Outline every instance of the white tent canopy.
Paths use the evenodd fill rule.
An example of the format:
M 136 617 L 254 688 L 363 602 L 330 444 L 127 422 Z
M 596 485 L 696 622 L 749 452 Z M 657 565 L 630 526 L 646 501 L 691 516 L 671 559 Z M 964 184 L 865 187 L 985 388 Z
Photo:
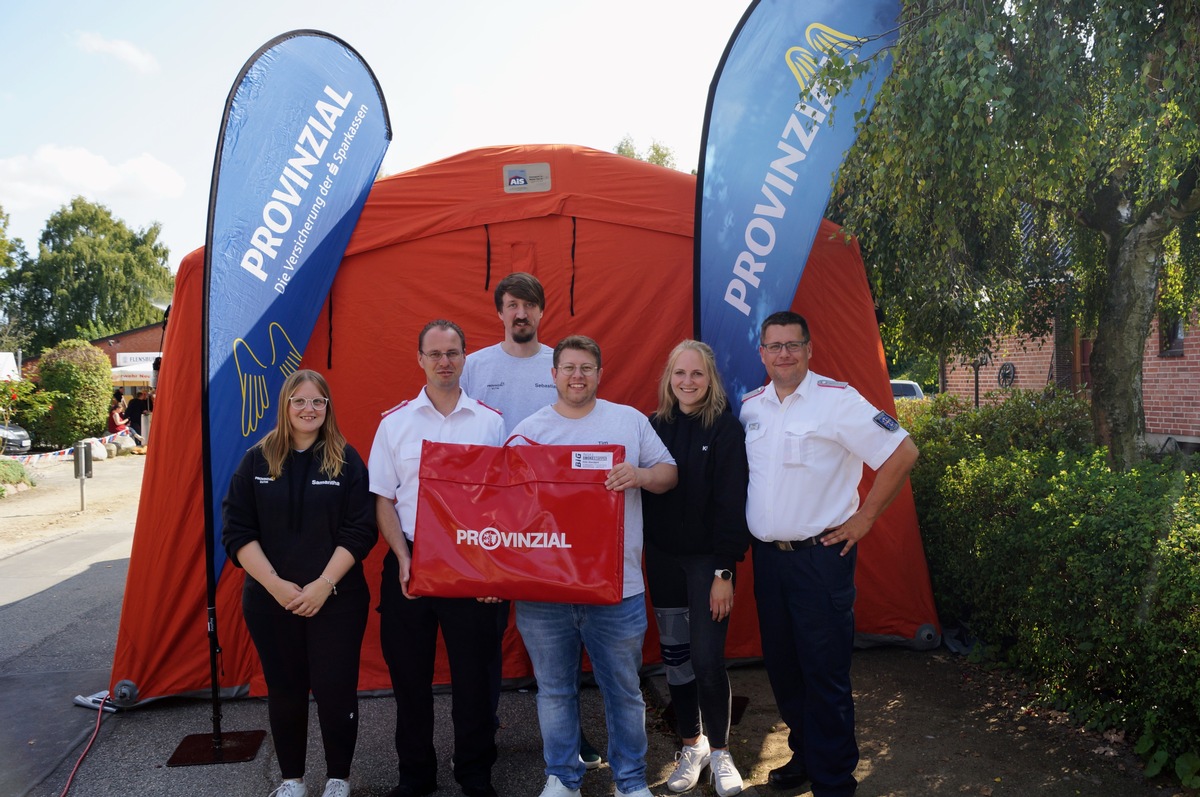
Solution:
M 21 375 L 16 363 L 15 355 L 11 352 L 0 352 L 0 380 L 11 380 L 16 381 L 21 379 Z
M 148 385 L 152 384 L 153 369 L 151 362 L 112 367 L 112 378 L 115 385 Z

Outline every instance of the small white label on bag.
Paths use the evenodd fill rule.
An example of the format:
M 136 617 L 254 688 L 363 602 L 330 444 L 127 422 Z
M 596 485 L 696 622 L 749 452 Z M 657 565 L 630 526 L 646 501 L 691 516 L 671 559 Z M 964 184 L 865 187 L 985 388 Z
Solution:
M 611 470 L 613 466 L 613 452 L 573 451 L 571 455 L 571 469 L 596 470 Z

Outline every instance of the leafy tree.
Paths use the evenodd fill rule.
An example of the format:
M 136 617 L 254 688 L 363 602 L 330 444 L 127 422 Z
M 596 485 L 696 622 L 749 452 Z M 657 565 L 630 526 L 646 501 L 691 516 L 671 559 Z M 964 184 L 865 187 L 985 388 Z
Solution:
M 0 206 L 0 351 L 13 351 L 27 347 L 31 335 L 22 328 L 17 319 L 19 315 L 19 308 L 10 302 L 9 297 L 8 280 L 17 272 L 19 263 L 23 262 L 24 254 L 24 245 L 20 239 L 10 240 L 8 234 L 9 217 Z
M 906 1 L 900 39 L 892 51 L 894 67 L 842 173 L 836 205 L 851 230 L 860 236 L 884 310 L 903 330 L 899 337 L 940 354 L 973 357 L 1004 333 L 1044 334 L 1055 317 L 1096 333 L 1092 357 L 1092 419 L 1097 441 L 1108 446 L 1111 465 L 1126 469 L 1140 457 L 1144 418 L 1141 390 L 1143 350 L 1161 291 L 1176 310 L 1196 306 L 1200 295 L 1200 255 L 1194 219 L 1200 208 L 1200 80 L 1200 6 L 1195 2 L 980 0 L 956 3 Z M 862 66 L 835 56 L 825 72 L 829 89 Z
M 60 447 L 66 447 L 81 439 L 103 434 L 112 396 L 111 365 L 106 355 L 98 348 L 83 340 L 68 340 L 43 354 L 37 364 L 36 380 L 41 391 L 53 391 L 59 398 L 47 414 L 32 421 L 30 431 L 35 439 Z
M 7 280 L 10 305 L 15 300 L 23 323 L 31 335 L 35 352 L 66 338 L 81 337 L 93 338 L 161 320 L 161 312 L 151 302 L 164 302 L 170 295 L 174 280 L 167 266 L 169 252 L 158 239 L 160 228 L 156 223 L 144 230 L 133 231 L 122 221 L 113 217 L 109 208 L 77 197 L 50 217 L 40 239 L 37 257 L 21 264 Z
M 616 154 L 635 159 L 640 159 L 635 143 L 630 135 L 626 134 L 618 143 L 614 150 Z
M 675 155 L 670 147 L 658 141 L 657 139 L 653 140 L 648 150 L 643 154 L 639 152 L 631 136 L 626 134 L 617 145 L 614 150 L 616 154 L 635 159 L 641 160 L 667 168 L 676 169 Z

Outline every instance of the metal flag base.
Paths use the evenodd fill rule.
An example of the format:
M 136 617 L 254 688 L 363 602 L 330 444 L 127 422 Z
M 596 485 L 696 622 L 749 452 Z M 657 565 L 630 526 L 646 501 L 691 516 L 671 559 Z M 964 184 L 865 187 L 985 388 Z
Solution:
M 168 767 L 246 762 L 254 759 L 266 734 L 266 730 L 251 730 L 253 731 L 226 732 L 216 735 L 209 733 L 189 735 L 182 740 L 167 763 Z

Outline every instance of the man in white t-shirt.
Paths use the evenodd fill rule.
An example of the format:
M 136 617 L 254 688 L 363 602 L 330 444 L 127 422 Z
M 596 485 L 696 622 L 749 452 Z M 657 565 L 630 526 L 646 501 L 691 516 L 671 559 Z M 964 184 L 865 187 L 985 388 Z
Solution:
M 578 665 L 581 649 L 586 647 L 604 701 L 609 743 L 609 758 L 617 797 L 650 797 L 645 774 L 646 737 L 644 704 L 640 690 L 639 672 L 647 622 L 641 566 L 642 540 L 641 488 L 660 494 L 675 486 L 678 476 L 675 462 L 645 416 L 634 408 L 595 398 L 602 375 L 600 349 L 591 338 L 570 335 L 554 349 L 553 360 L 557 400 L 519 423 L 513 431 L 541 444 L 614 444 L 624 446 L 626 460 L 610 470 L 605 486 L 610 490 L 625 490 L 623 600 L 615 606 L 534 602 L 516 602 L 516 619 L 538 682 L 537 705 L 548 778 L 541 797 L 578 797 L 585 769 L 579 755 Z
M 428 323 L 418 337 L 418 360 L 428 379 L 420 394 L 385 413 L 373 441 L 368 466 L 371 492 L 376 495 L 376 520 L 389 549 L 384 561 L 379 601 L 381 648 L 391 676 L 397 712 L 395 738 L 400 782 L 386 797 L 420 797 L 436 792 L 438 764 L 433 740 L 434 724 L 432 685 L 438 629 L 444 638 L 453 683 L 454 775 L 466 797 L 496 797 L 490 774 L 496 758 L 495 732 L 488 677 L 499 651 L 496 603 L 468 598 L 412 597 L 408 590 L 415 526 L 422 444 L 424 440 L 497 446 L 504 441 L 504 424 L 499 412 L 470 397 L 459 385 L 467 345 L 460 326 L 442 319 Z

